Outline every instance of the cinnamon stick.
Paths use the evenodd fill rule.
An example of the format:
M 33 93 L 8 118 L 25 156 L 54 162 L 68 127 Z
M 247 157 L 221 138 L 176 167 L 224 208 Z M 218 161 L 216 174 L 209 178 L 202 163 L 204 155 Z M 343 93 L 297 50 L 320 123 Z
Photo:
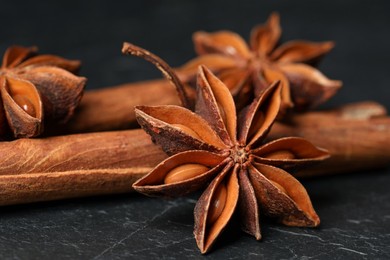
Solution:
M 386 109 L 382 106 L 374 102 L 360 102 L 362 103 L 350 104 L 329 111 L 311 112 L 295 115 L 286 122 L 280 123 L 276 123 L 273 127 L 270 134 L 271 138 L 277 138 L 287 136 L 298 136 L 303 137 L 318 146 L 328 149 L 331 155 L 330 159 L 323 162 L 308 169 L 296 173 L 296 175 L 301 177 L 316 176 L 359 171 L 382 168 L 390 165 L 390 118 L 386 116 Z
M 0 143 L 0 205 L 5 205 L 86 196 L 127 192 L 132 191 L 131 185 L 166 157 L 163 151 L 151 142 L 150 137 L 140 129 L 134 130 L 80 134 L 36 139 L 23 139 Z M 288 121 L 275 123 L 269 136 L 273 138 L 288 136 L 302 136 L 318 146 L 328 149 L 332 155 L 330 159 L 296 174 L 304 177 L 340 173 L 383 167 L 390 165 L 390 118 L 386 116 L 386 110 L 380 105 L 371 101 L 348 105 L 332 110 L 292 115 Z M 134 118 L 132 106 L 139 102 L 144 104 L 179 103 L 174 90 L 168 82 L 160 80 L 143 83 L 128 84 L 113 88 L 87 92 L 81 108 L 76 117 L 68 126 L 67 131 L 81 131 L 108 130 L 129 127 L 128 121 Z M 164 90 L 157 96 L 142 94 L 136 91 L 153 92 L 155 88 Z M 129 92 L 139 101 L 118 102 L 114 100 L 131 100 Z M 101 103 L 95 103 L 102 99 Z
M 360 103 L 345 105 L 337 109 L 319 112 L 311 112 L 293 115 L 288 122 L 276 123 L 271 132 L 271 137 L 294 136 L 302 136 L 317 145 L 328 149 L 333 154 L 332 158 L 324 163 L 324 168 L 320 164 L 317 169 L 311 169 L 307 172 L 298 173 L 303 176 L 312 175 L 330 174 L 383 167 L 389 165 L 390 144 L 389 117 L 386 117 L 386 108 L 374 102 L 360 102 Z M 136 125 L 133 107 L 139 104 L 151 105 L 180 104 L 174 88 L 167 80 L 154 80 L 150 81 L 126 84 L 120 86 L 86 92 L 80 107 L 74 118 L 64 129 L 66 133 L 113 130 L 131 127 Z M 332 167 L 328 170 L 326 166 Z
M 124 131 L 83 134 L 36 139 L 21 139 L 9 142 L 0 142 L 0 205 L 5 205 L 85 196 L 128 192 L 132 190 L 131 184 L 151 170 L 155 165 L 167 157 L 159 147 L 152 143 L 149 136 L 140 130 Z
M 20 139 L 13 142 L 0 142 L 0 205 L 6 205 L 96 195 L 130 192 L 132 183 L 147 173 L 166 157 L 162 150 L 151 142 L 150 138 L 141 129 L 124 131 L 83 134 L 37 139 Z M 308 139 L 317 145 L 328 149 L 332 153 L 332 158 L 296 174 L 300 176 L 314 176 L 374 168 L 386 166 L 390 163 L 390 120 L 387 116 L 382 118 L 360 119 L 344 118 L 333 112 L 312 112 L 304 115 L 295 116 L 290 123 L 276 123 L 271 132 L 273 138 L 289 135 L 297 135 Z
M 389 119 L 386 115 L 386 108 L 374 102 L 363 102 L 355 104 L 345 105 L 341 108 L 328 111 L 299 114 L 292 116 L 289 123 L 276 123 L 270 135 L 275 137 L 288 136 L 302 136 L 317 145 L 328 149 L 334 156 L 324 165 L 331 164 L 332 169 L 320 168 L 314 174 L 314 169 L 301 175 L 322 174 L 378 168 L 390 164 L 388 147 L 390 147 L 389 132 Z M 122 129 L 136 126 L 133 106 L 140 104 L 149 105 L 180 104 L 174 88 L 167 80 L 154 80 L 129 84 L 99 90 L 87 91 L 75 116 L 63 129 L 66 133 L 100 131 Z M 374 119 L 380 117 L 382 119 Z
M 96 90 L 85 91 L 84 95 L 73 117 L 67 124 L 56 127 L 53 129 L 46 129 L 46 133 L 53 135 L 102 131 L 119 130 L 133 128 L 137 126 L 134 113 L 134 107 L 137 105 L 167 105 L 165 104 L 179 105 L 180 103 L 176 90 L 168 80 L 153 80 L 143 82 L 123 84 Z

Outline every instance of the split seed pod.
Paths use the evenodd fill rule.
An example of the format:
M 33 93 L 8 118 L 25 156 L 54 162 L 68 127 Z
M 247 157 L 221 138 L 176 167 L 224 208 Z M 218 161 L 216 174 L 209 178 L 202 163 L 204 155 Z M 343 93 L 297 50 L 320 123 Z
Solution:
M 44 130 L 43 121 L 54 121 L 57 123 L 64 123 L 71 117 L 81 98 L 86 81 L 85 78 L 73 75 L 80 67 L 80 61 L 69 60 L 53 55 L 36 55 L 37 48 L 32 47 L 28 48 L 17 46 L 12 46 L 5 52 L 0 72 L 0 91 L 1 95 L 0 104 L 0 140 L 10 136 L 15 138 L 30 137 L 38 136 Z

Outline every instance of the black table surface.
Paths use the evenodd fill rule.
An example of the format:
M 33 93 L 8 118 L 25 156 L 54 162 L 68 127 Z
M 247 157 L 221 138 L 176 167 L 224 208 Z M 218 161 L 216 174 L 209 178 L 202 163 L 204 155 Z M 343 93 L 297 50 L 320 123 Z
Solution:
M 56 1 L 2 1 L 0 9 L 0 50 L 4 51 L 11 44 L 39 46 L 42 53 L 53 53 L 69 58 L 80 59 L 83 63 L 82 75 L 88 77 L 88 90 L 128 82 L 161 77 L 153 66 L 136 58 L 124 57 L 120 54 L 122 42 L 129 41 L 149 49 L 165 59 L 173 66 L 177 66 L 195 56 L 190 34 L 197 30 L 212 31 L 226 29 L 236 31 L 247 39 L 252 26 L 263 22 L 272 11 L 280 11 L 282 20 L 283 41 L 294 39 L 306 39 L 314 41 L 334 40 L 337 46 L 321 63 L 321 70 L 331 78 L 344 80 L 344 87 L 325 107 L 366 100 L 375 100 L 390 108 L 390 15 L 389 1 L 342 0 L 313 1 L 309 0 L 235 1 L 86 1 Z M 157 258 L 200 258 L 233 259 L 237 258 L 280 259 L 390 259 L 390 169 L 383 169 L 343 175 L 302 180 L 322 221 L 320 227 L 315 229 L 286 227 L 261 219 L 263 238 L 260 242 L 241 232 L 234 223 L 228 227 L 210 254 L 203 256 L 198 251 L 193 235 L 193 209 L 199 193 L 189 197 L 170 200 L 153 199 L 136 194 L 129 194 L 2 207 L 0 211 L 0 259 L 111 259 L 134 258 L 144 259 Z

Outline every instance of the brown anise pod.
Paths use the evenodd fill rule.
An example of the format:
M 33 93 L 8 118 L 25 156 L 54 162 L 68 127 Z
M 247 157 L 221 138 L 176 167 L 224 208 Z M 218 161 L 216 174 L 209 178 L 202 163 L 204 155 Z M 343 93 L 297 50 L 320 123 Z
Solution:
M 277 47 L 281 32 L 279 17 L 278 13 L 272 13 L 265 24 L 257 26 L 252 29 L 249 47 L 238 34 L 228 31 L 221 31 L 210 33 L 201 31 L 194 33 L 193 38 L 195 50 L 199 56 L 176 70 L 180 78 L 185 82 L 194 85 L 198 65 L 204 64 L 214 72 L 226 85 L 233 95 L 239 108 L 245 105 L 257 96 L 275 80 L 279 80 L 282 87 L 282 111 L 292 106 L 297 110 L 302 110 L 314 107 L 324 102 L 334 95 L 341 86 L 341 81 L 331 80 L 324 76 L 321 72 L 309 65 L 330 51 L 334 46 L 333 42 L 327 42 L 317 43 L 299 40 L 291 41 Z
M 15 138 L 29 137 L 33 137 L 42 133 L 43 129 L 43 120 L 47 121 L 50 120 L 60 123 L 66 122 L 71 117 L 81 98 L 86 81 L 84 77 L 75 76 L 73 73 L 79 69 L 80 65 L 80 61 L 69 60 L 53 55 L 37 55 L 37 48 L 33 47 L 28 48 L 19 46 L 12 46 L 6 50 L 0 71 L 0 90 L 1 94 L 0 105 L 0 140 L 6 138 L 10 135 Z
M 197 90 L 196 113 L 178 106 L 140 106 L 136 108 L 136 117 L 143 129 L 171 156 L 162 162 L 152 171 L 133 185 L 134 189 L 147 195 L 174 197 L 184 195 L 199 189 L 207 187 L 194 208 L 195 224 L 194 233 L 198 246 L 202 253 L 208 252 L 233 215 L 236 210 L 240 212 L 243 230 L 257 239 L 261 238 L 259 214 L 267 215 L 286 225 L 312 227 L 319 226 L 320 220 L 312 206 L 310 199 L 304 187 L 292 176 L 282 168 L 286 169 L 323 160 L 329 156 L 327 152 L 300 138 L 288 137 L 262 144 L 277 115 L 281 104 L 281 85 L 277 81 L 268 88 L 248 107 L 237 116 L 233 98 L 226 86 L 205 67 L 200 66 L 197 78 Z

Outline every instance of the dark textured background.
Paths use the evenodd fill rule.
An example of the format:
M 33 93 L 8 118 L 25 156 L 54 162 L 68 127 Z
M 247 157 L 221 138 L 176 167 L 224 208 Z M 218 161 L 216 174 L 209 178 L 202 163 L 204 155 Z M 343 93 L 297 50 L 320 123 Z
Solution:
M 235 30 L 247 39 L 252 25 L 264 22 L 268 15 L 275 10 L 281 12 L 283 31 L 283 41 L 300 38 L 314 41 L 333 40 L 337 43 L 336 47 L 324 60 L 321 65 L 322 71 L 331 78 L 344 80 L 344 87 L 326 106 L 364 100 L 376 100 L 390 109 L 390 34 L 389 1 L 343 0 L 314 1 L 310 0 L 236 1 L 69 1 L 2 1 L 0 8 L 0 52 L 4 51 L 10 44 L 38 45 L 42 53 L 51 53 L 83 61 L 82 74 L 89 78 L 88 89 L 98 88 L 127 82 L 161 77 L 155 68 L 149 64 L 136 58 L 120 56 L 122 41 L 130 41 L 149 49 L 165 59 L 173 66 L 180 65 L 194 56 L 190 33 L 200 29 L 208 31 L 223 29 Z M 0 259 L 59 258 L 84 259 L 155 258 L 203 258 L 198 251 L 192 233 L 193 220 L 192 212 L 197 196 L 167 201 L 132 194 L 119 196 L 73 200 L 6 207 L 0 208 Z M 390 259 L 390 253 L 390 170 L 383 170 L 346 175 L 313 179 L 304 181 L 322 221 L 320 229 L 287 228 L 262 220 L 263 241 L 259 242 L 237 230 L 237 226 L 231 225 L 207 257 L 225 259 L 245 258 L 287 259 Z

